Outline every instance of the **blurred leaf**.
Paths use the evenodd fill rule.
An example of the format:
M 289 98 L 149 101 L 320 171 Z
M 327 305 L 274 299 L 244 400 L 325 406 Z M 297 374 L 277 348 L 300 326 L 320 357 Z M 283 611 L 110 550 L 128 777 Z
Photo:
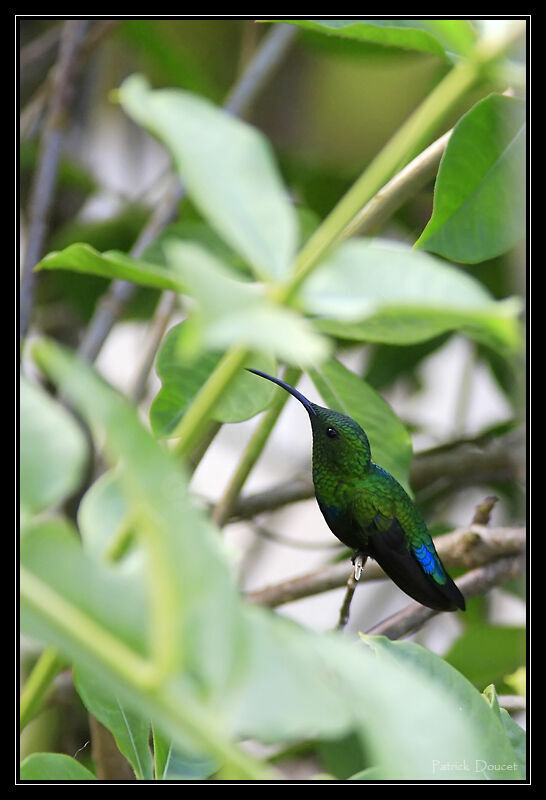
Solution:
M 20 413 L 21 426 L 20 475 L 20 502 L 25 513 L 30 515 L 60 503 L 76 490 L 82 481 L 88 457 L 88 449 L 85 435 L 70 413 L 38 386 L 21 377 Z
M 482 695 L 502 724 L 506 734 L 512 745 L 516 756 L 516 761 L 513 767 L 517 766 L 523 777 L 526 778 L 526 758 L 527 754 L 526 737 L 526 733 L 511 717 L 507 710 L 500 707 L 498 700 L 497 693 L 494 685 L 489 685 L 484 691 Z
M 504 676 L 518 667 L 525 658 L 525 628 L 511 626 L 499 626 L 475 623 L 459 636 L 445 655 L 445 660 L 464 674 L 481 691 L 490 683 L 495 683 L 499 691 L 506 693 L 509 689 L 504 682 Z
M 479 744 L 467 760 L 457 764 L 450 757 L 443 763 L 438 759 L 430 765 L 437 780 L 451 780 L 466 772 L 466 780 L 484 779 L 489 780 L 521 780 L 524 775 L 517 769 L 511 769 L 518 760 L 510 738 L 506 733 L 503 723 L 494 709 L 483 701 L 483 697 L 472 685 L 466 677 L 437 655 L 413 642 L 392 641 L 382 636 L 367 636 L 361 634 L 362 639 L 377 654 L 377 668 L 381 669 L 388 661 L 393 660 L 400 664 L 410 665 L 421 672 L 423 678 L 432 686 L 448 688 L 449 695 L 452 701 L 458 705 L 459 712 L 477 737 Z M 497 766 L 496 770 L 482 769 L 482 761 L 484 765 L 493 764 Z M 424 719 L 423 724 L 429 724 Z
M 166 24 L 164 20 L 144 19 L 124 19 L 119 26 L 119 35 L 133 46 L 141 54 L 148 66 L 158 74 L 163 82 L 173 85 L 177 85 L 216 100 L 220 99 L 221 93 L 219 87 L 215 85 L 209 70 L 204 68 L 206 62 L 195 57 L 183 46 L 172 25 Z
M 119 459 L 120 484 L 131 507 L 140 544 L 147 549 L 145 587 L 115 566 L 105 568 L 84 552 L 78 539 L 58 521 L 43 523 L 25 536 L 23 549 L 22 612 L 23 631 L 52 644 L 91 672 L 103 691 L 118 698 L 142 719 L 149 719 L 183 752 L 202 752 L 220 760 L 219 779 L 270 779 L 269 767 L 236 748 L 232 741 L 251 738 L 266 742 L 295 742 L 303 737 L 340 739 L 353 731 L 362 737 L 378 777 L 385 779 L 432 779 L 436 762 L 462 762 L 483 748 L 483 758 L 505 761 L 514 756 L 501 724 L 490 727 L 490 710 L 477 691 L 442 660 L 422 648 L 410 649 L 411 658 L 380 657 L 383 647 L 357 648 L 338 635 L 313 633 L 263 608 L 243 607 L 217 532 L 191 503 L 187 483 L 176 464 L 141 425 L 134 410 L 86 365 L 64 350 L 46 341 L 32 347 L 37 362 L 94 429 L 102 431 L 110 459 Z M 168 637 L 175 656 L 158 676 L 143 669 L 158 633 Z M 459 767 L 448 775 L 452 780 L 469 777 Z M 144 588 L 149 593 L 153 627 L 147 613 Z M 447 668 L 449 680 L 440 679 Z
M 66 522 L 57 519 L 33 523 L 21 542 L 21 563 L 41 584 L 52 588 L 57 596 L 62 597 L 63 609 L 63 623 L 77 625 L 83 637 L 88 632 L 84 625 L 88 621 L 90 631 L 97 625 L 141 655 L 147 652 L 149 627 L 149 615 L 140 576 L 115 571 L 98 563 L 85 553 L 75 532 Z M 41 617 L 48 610 L 28 607 L 22 605 L 22 629 L 41 640 L 45 629 Z M 73 654 L 85 663 L 86 648 L 82 643 L 75 643 L 71 641 Z M 58 629 L 51 641 L 61 648 L 66 642 L 66 633 Z
M 178 340 L 185 323 L 180 323 L 169 330 L 158 353 L 156 367 L 162 385 L 152 404 L 150 411 L 150 424 L 155 436 L 159 438 L 168 437 L 176 428 L 195 396 L 215 369 L 222 357 L 223 353 L 204 353 L 190 365 L 178 356 Z M 220 422 L 240 422 L 254 416 L 267 408 L 273 395 L 274 389 L 267 386 L 257 386 L 246 371 L 242 371 L 232 383 L 213 412 L 212 418 Z M 275 360 L 264 356 L 251 356 L 245 364 L 270 373 L 275 371 Z
M 325 34 L 357 40 L 363 43 L 369 42 L 386 46 L 417 50 L 443 57 L 450 57 L 452 52 L 464 55 L 468 53 L 474 44 L 476 36 L 469 22 L 465 20 L 418 20 L 391 19 L 385 20 L 370 19 L 365 21 L 343 19 L 345 20 L 273 20 L 277 22 L 282 22 L 297 25 L 303 28 Z
M 130 281 L 146 286 L 180 292 L 184 291 L 184 287 L 173 273 L 161 266 L 138 259 L 134 259 L 119 251 L 108 251 L 104 253 L 100 253 L 89 245 L 82 243 L 76 243 L 69 246 L 62 251 L 50 253 L 38 263 L 35 269 L 62 269 Z
M 152 780 L 153 774 L 152 757 L 149 744 L 150 732 L 150 724 L 148 720 L 144 720 L 127 708 L 116 696 L 105 690 L 104 685 L 93 672 L 78 664 L 73 668 L 73 676 L 76 689 L 84 705 L 112 734 L 120 751 L 130 763 L 138 780 Z
M 125 81 L 119 91 L 120 101 L 128 114 L 160 139 L 170 151 L 191 197 L 204 216 L 225 240 L 251 264 L 258 276 L 263 279 L 281 280 L 286 277 L 291 266 L 297 242 L 297 226 L 295 216 L 278 173 L 269 143 L 255 128 L 232 117 L 202 98 L 179 90 L 151 90 L 143 77 L 134 75 Z
M 455 261 L 476 263 L 490 259 L 506 251 L 525 235 L 526 205 L 525 154 L 526 144 L 525 103 L 520 99 L 493 94 L 479 102 L 459 120 L 449 141 L 441 162 L 435 186 L 433 215 L 415 245 Z
M 73 758 L 67 755 L 52 753 L 33 753 L 23 760 L 20 769 L 20 781 L 82 781 L 97 780 L 96 776 L 89 770 Z
M 369 439 L 373 460 L 389 472 L 409 491 L 409 471 L 412 455 L 411 439 L 406 429 L 387 403 L 363 380 L 332 358 L 319 368 L 310 370 L 309 374 L 327 407 L 340 411 L 356 420 L 365 431 Z
M 519 695 L 526 696 L 526 667 L 520 665 L 513 673 L 504 676 L 504 681 L 508 687 Z
M 522 342 L 516 317 L 522 305 L 517 297 L 496 302 L 478 281 L 437 258 L 388 240 L 355 238 L 344 243 L 312 273 L 301 290 L 301 297 L 307 311 L 317 315 L 317 327 L 330 334 L 342 338 L 397 344 L 412 344 L 424 341 L 450 330 L 458 330 L 506 354 L 514 352 Z
M 169 266 L 186 287 L 186 293 L 197 300 L 198 308 L 185 323 L 179 338 L 179 354 L 189 360 L 194 359 L 203 347 L 216 352 L 232 345 L 242 345 L 256 351 L 272 354 L 287 362 L 299 364 L 319 362 L 326 356 L 329 348 L 327 340 L 316 333 L 311 324 L 294 311 L 277 305 L 268 299 L 263 286 L 253 282 L 236 280 L 228 269 L 209 252 L 196 243 L 173 239 L 164 242 L 163 246 Z
M 354 732 L 343 738 L 335 740 L 327 740 L 317 743 L 317 752 L 323 769 L 334 778 L 344 780 L 355 774 L 362 766 L 366 762 L 366 758 L 361 737 Z
M 205 779 L 212 775 L 218 768 L 218 763 L 209 757 L 189 752 L 183 752 L 174 746 L 172 740 L 162 735 L 155 727 L 153 731 L 155 774 L 157 780 L 191 780 L 196 781 Z
M 109 561 L 114 554 L 117 567 L 122 568 L 120 564 L 122 553 L 116 552 L 112 554 L 112 547 L 120 530 L 125 529 L 130 518 L 130 506 L 123 490 L 122 477 L 117 469 L 112 469 L 103 473 L 89 488 L 84 495 L 78 507 L 77 520 L 84 548 L 93 558 L 104 563 Z M 135 564 L 130 564 L 129 569 L 133 568 Z
M 375 345 L 368 362 L 364 378 L 377 391 L 388 387 L 397 380 L 401 378 L 410 378 L 414 386 L 421 388 L 417 371 L 422 361 L 438 349 L 443 346 L 449 337 L 449 334 L 445 334 L 413 345 Z

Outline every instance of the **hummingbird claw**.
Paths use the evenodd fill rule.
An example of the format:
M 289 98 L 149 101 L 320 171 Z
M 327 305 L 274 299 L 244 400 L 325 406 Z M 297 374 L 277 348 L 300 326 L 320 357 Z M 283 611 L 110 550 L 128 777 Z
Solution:
M 363 567 L 364 567 L 365 559 L 359 552 L 355 557 L 353 561 L 354 565 L 354 577 L 355 581 L 358 581 L 362 573 Z

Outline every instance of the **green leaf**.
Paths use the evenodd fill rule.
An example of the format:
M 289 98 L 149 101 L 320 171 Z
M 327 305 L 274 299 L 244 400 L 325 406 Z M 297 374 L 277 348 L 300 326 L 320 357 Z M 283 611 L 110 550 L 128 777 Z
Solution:
M 130 763 L 138 780 L 151 780 L 153 776 L 152 757 L 149 744 L 150 732 L 150 722 L 136 714 L 105 686 L 98 675 L 86 668 L 81 664 L 75 664 L 73 670 L 73 676 L 76 689 L 84 705 L 112 734 L 120 751 Z
M 165 737 L 160 731 L 154 728 L 153 732 L 155 773 L 157 780 L 203 780 L 209 777 L 218 769 L 218 762 L 204 755 L 190 752 L 184 752 L 174 746 L 173 742 L 169 737 Z
M 445 660 L 464 674 L 478 689 L 482 690 L 491 683 L 495 683 L 499 691 L 510 692 L 509 688 L 504 682 L 504 676 L 518 667 L 525 658 L 526 636 L 524 628 L 513 626 L 479 624 L 475 623 L 459 636 L 445 655 Z
M 150 411 L 150 421 L 152 430 L 157 438 L 167 437 L 174 431 L 195 396 L 214 370 L 222 357 L 223 353 L 203 353 L 199 359 L 188 365 L 179 355 L 178 346 L 179 338 L 185 323 L 180 323 L 169 331 L 159 351 L 157 358 L 157 372 L 162 385 L 152 404 Z M 255 386 L 248 372 L 242 370 L 213 412 L 212 417 L 219 422 L 228 423 L 240 422 L 254 416 L 268 407 L 275 389 L 267 387 Z M 264 356 L 251 356 L 245 364 L 269 373 L 275 370 L 275 360 Z
M 520 695 L 525 696 L 526 694 L 526 666 L 520 666 L 512 673 L 504 676 L 504 681 L 510 689 Z
M 20 398 L 21 426 L 20 475 L 21 482 L 20 503 L 25 514 L 30 515 L 60 503 L 75 491 L 82 480 L 88 456 L 87 442 L 84 433 L 71 414 L 38 386 L 22 377 Z
M 289 363 L 304 364 L 322 361 L 329 351 L 328 341 L 317 334 L 312 325 L 295 311 L 277 305 L 267 297 L 263 286 L 253 282 L 236 280 L 224 264 L 199 244 L 173 239 L 164 242 L 163 248 L 169 265 L 181 278 L 187 288 L 187 293 L 197 301 L 198 307 L 191 315 L 181 331 L 179 342 L 179 354 L 188 361 L 194 360 L 201 348 L 216 351 L 223 350 L 232 345 L 243 346 L 251 350 L 272 354 Z
M 373 43 L 386 46 L 415 50 L 432 54 L 442 57 L 449 57 L 452 51 L 461 54 L 467 54 L 474 44 L 476 37 L 471 25 L 465 20 L 407 20 L 399 19 L 379 20 L 372 19 L 364 21 L 356 20 L 275 20 L 325 34 L 356 40 L 365 43 Z
M 62 598 L 64 612 L 63 623 L 68 626 L 72 626 L 80 632 L 82 640 L 93 636 L 93 632 L 99 625 L 109 641 L 114 638 L 139 655 L 144 655 L 148 648 L 149 613 L 140 576 L 113 570 L 98 563 L 84 551 L 75 531 L 64 520 L 52 519 L 34 523 L 29 526 L 21 544 L 21 564 L 41 585 L 53 589 L 57 597 Z M 46 609 L 28 607 L 23 603 L 21 613 L 23 630 L 41 640 L 44 630 L 41 612 Z M 51 641 L 58 646 L 64 645 L 67 637 L 60 630 Z M 84 660 L 82 653 L 87 653 L 82 642 L 73 651 L 74 657 Z
M 457 705 L 461 716 L 476 737 L 474 747 L 467 749 L 468 755 L 462 760 L 448 758 L 444 761 L 431 757 L 431 772 L 437 780 L 465 779 L 470 780 L 521 780 L 523 775 L 510 739 L 498 714 L 484 701 L 482 696 L 463 675 L 434 653 L 413 642 L 392 641 L 382 636 L 367 636 L 361 634 L 363 641 L 377 655 L 377 667 L 379 671 L 390 661 L 418 670 L 431 689 L 444 687 L 447 691 L 451 701 Z M 415 736 L 422 735 L 421 731 L 414 729 Z M 489 765 L 496 767 L 492 770 Z
M 310 376 L 321 395 L 327 407 L 340 411 L 356 420 L 364 430 L 369 438 L 373 460 L 389 472 L 409 491 L 409 471 L 412 455 L 412 445 L 409 433 L 390 407 L 370 385 L 332 358 L 320 367 L 309 371 Z
M 490 684 L 484 691 L 482 695 L 502 724 L 506 734 L 512 745 L 516 756 L 516 763 L 523 777 L 526 778 L 526 759 L 527 755 L 526 738 L 526 733 L 512 718 L 506 709 L 500 707 L 495 686 Z
M 159 265 L 132 258 L 123 253 L 113 250 L 100 253 L 88 244 L 76 243 L 59 252 L 54 252 L 49 254 L 37 264 L 36 269 L 63 269 L 83 273 L 92 274 L 108 278 L 126 280 L 145 286 L 179 292 L 183 292 L 185 288 L 176 275 Z
M 20 768 L 20 780 L 25 781 L 82 781 L 97 780 L 96 776 L 89 770 L 73 758 L 67 755 L 54 753 L 33 753 L 24 759 Z
M 118 470 L 112 469 L 107 471 L 92 484 L 83 497 L 78 508 L 77 520 L 84 548 L 90 555 L 100 562 L 106 562 L 115 555 L 119 559 L 120 553 L 112 550 L 120 533 L 127 529 L 131 509 L 123 489 L 123 482 Z
M 479 102 L 459 120 L 449 141 L 441 162 L 435 186 L 433 214 L 415 246 L 432 251 L 452 260 L 465 263 L 474 263 L 490 259 L 506 251 L 525 235 L 526 205 L 525 154 L 526 144 L 525 103 L 519 99 L 493 94 Z
M 394 344 L 412 344 L 429 339 L 449 330 L 458 330 L 506 354 L 515 352 L 522 341 L 516 316 L 522 306 L 516 297 L 497 302 L 478 281 L 456 268 L 432 256 L 388 240 L 355 238 L 344 243 L 313 272 L 301 290 L 301 298 L 308 312 L 317 315 L 316 325 L 327 333 L 343 338 Z
M 268 142 L 255 128 L 234 118 L 201 97 L 176 89 L 151 90 L 143 76 L 133 75 L 125 81 L 119 91 L 119 98 L 125 112 L 160 139 L 170 151 L 190 196 L 203 215 L 225 240 L 252 265 L 257 275 L 263 279 L 281 280 L 287 276 L 294 257 L 298 234 L 295 216 L 282 183 Z

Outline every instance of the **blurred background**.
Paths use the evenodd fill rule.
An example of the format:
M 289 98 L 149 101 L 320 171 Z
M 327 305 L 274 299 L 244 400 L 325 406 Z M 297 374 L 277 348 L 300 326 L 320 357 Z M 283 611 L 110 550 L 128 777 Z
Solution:
M 166 188 L 170 173 L 167 152 L 123 114 L 112 93 L 127 75 L 143 71 L 154 87 L 172 86 L 192 90 L 221 105 L 271 26 L 251 20 L 95 20 L 64 140 L 55 201 L 44 254 L 82 240 L 101 250 L 129 250 Z M 416 459 L 437 447 L 446 452 L 450 469 L 420 486 L 415 495 L 434 534 L 471 523 L 475 506 L 491 493 L 500 498 L 492 513 L 491 526 L 522 525 L 525 518 L 524 471 L 524 364 L 519 375 L 509 374 L 493 355 L 463 336 L 448 334 L 412 347 L 377 346 L 346 348 L 339 353 L 341 362 L 373 384 L 411 431 Z M 272 79 L 246 113 L 246 119 L 263 131 L 273 145 L 285 181 L 295 201 L 310 221 L 323 218 L 390 136 L 449 69 L 448 63 L 433 55 L 343 41 L 300 31 Z M 242 588 L 252 590 L 310 571 L 332 560 L 338 550 L 313 498 L 227 526 L 224 532 Z M 46 77 L 56 58 L 62 20 L 26 19 L 20 23 L 21 185 L 21 245 L 25 249 L 29 188 L 34 169 L 48 83 Z M 76 348 L 109 282 L 103 279 L 59 271 L 39 273 L 33 328 Z M 310 478 L 311 434 L 307 416 L 299 404 L 290 400 L 243 492 L 246 497 L 285 482 Z M 159 294 L 140 288 L 105 342 L 96 362 L 98 370 L 121 391 L 130 394 Z M 220 496 L 259 418 L 222 427 L 194 474 L 192 488 L 204 503 L 214 503 Z M 407 598 L 389 581 L 358 586 L 346 634 L 353 637 L 407 604 Z M 459 267 L 478 277 L 498 299 L 515 293 L 525 297 L 525 250 L 523 244 L 493 261 Z M 469 615 L 518 629 L 525 624 L 524 586 L 519 580 L 469 604 Z M 321 631 L 336 627 L 344 588 L 280 607 L 279 612 Z M 378 234 L 413 244 L 431 215 L 433 182 L 403 207 Z M 430 621 L 414 638 L 442 655 L 447 652 L 463 625 L 458 614 L 443 614 Z M 153 369 L 139 410 L 146 425 L 148 408 L 160 385 Z M 298 388 L 312 400 L 323 404 L 312 383 L 304 377 Z M 188 200 L 181 201 L 180 218 L 193 221 L 199 216 Z M 450 128 L 475 99 L 471 96 L 444 126 Z M 175 311 L 168 327 L 184 318 Z M 490 26 L 503 21 L 476 21 Z M 485 96 L 481 85 L 475 97 Z

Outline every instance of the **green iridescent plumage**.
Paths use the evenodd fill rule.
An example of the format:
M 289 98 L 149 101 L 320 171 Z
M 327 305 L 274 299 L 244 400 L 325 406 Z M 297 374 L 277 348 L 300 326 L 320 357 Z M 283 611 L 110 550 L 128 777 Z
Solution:
M 355 420 L 337 411 L 317 406 L 292 387 L 280 380 L 257 370 L 250 371 L 279 385 L 299 400 L 308 412 L 313 432 L 313 478 L 317 502 L 331 531 L 365 563 L 366 557 L 372 557 L 401 589 L 420 603 L 437 610 L 465 609 L 464 598 L 442 565 L 422 516 L 409 496 L 393 476 L 372 461 L 369 443 L 365 433 Z

